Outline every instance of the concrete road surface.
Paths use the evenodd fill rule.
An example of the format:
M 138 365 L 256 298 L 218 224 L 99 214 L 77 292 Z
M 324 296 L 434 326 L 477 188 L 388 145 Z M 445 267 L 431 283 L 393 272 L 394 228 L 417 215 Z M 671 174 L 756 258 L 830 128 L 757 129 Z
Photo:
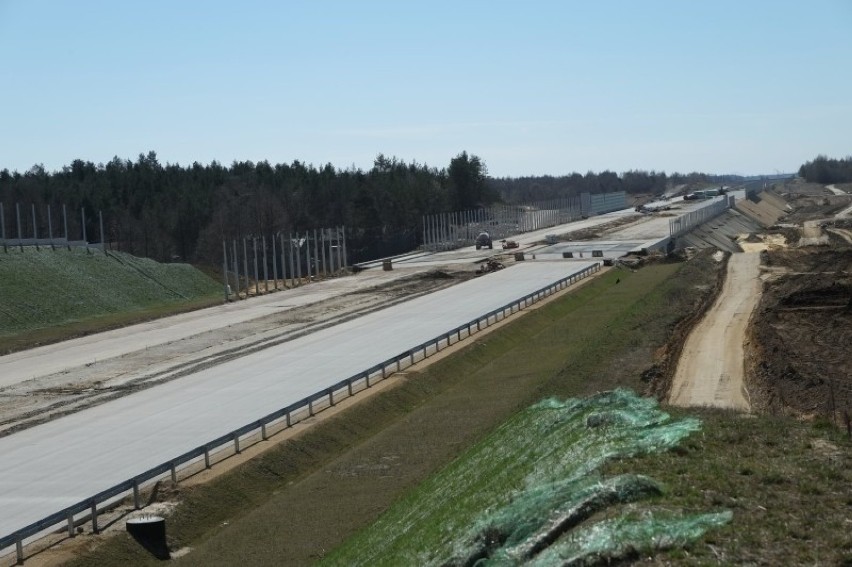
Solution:
M 524 263 L 439 291 L 220 365 L 11 435 L 0 439 L 0 536 L 3 536 L 207 442 L 429 340 L 560 279 L 589 267 L 592 263 L 540 262 Z
M 143 349 L 183 339 L 216 328 L 221 328 L 315 302 L 334 296 L 364 289 L 407 276 L 418 271 L 427 271 L 426 266 L 405 271 L 386 272 L 374 271 L 319 282 L 289 290 L 210 308 L 164 318 L 15 353 L 0 357 L 0 388 L 23 381 L 123 355 Z

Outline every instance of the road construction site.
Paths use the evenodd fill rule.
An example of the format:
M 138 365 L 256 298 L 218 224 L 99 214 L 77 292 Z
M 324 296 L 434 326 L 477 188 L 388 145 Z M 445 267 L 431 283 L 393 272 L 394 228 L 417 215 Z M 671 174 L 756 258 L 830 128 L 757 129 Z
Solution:
M 143 397 L 159 408 L 167 391 L 185 397 L 178 406 L 199 411 L 198 400 L 215 393 L 226 397 L 211 404 L 218 410 L 248 385 L 211 387 L 211 372 L 231 381 L 233 375 L 270 375 L 268 370 L 253 371 L 252 355 L 264 355 L 330 334 L 329 344 L 340 344 L 357 334 L 375 344 L 377 329 L 367 331 L 360 327 L 369 317 L 390 316 L 378 325 L 395 336 L 422 319 L 422 311 L 401 315 L 394 310 L 436 298 L 440 303 L 423 310 L 439 314 L 442 326 L 474 298 L 491 298 L 473 310 L 483 312 L 544 285 L 541 274 L 552 280 L 589 266 L 589 261 L 618 260 L 628 253 L 635 253 L 619 269 L 625 269 L 670 246 L 672 217 L 708 204 L 673 201 L 668 210 L 649 215 L 630 209 L 518 236 L 518 250 L 460 250 L 414 254 L 392 259 L 388 271 L 377 265 L 353 275 L 224 306 L 24 352 L 0 358 L 0 442 L 27 448 L 15 462 L 14 477 L 35 488 L 31 498 L 7 482 L 13 470 L 3 472 L 4 483 L 3 510 L 17 509 L 0 528 L 0 536 L 68 502 L 84 498 L 117 479 L 129 477 L 153 462 L 138 462 L 147 440 L 181 429 L 188 433 L 181 447 L 167 447 L 173 453 L 216 436 L 210 425 L 193 425 L 181 421 L 158 433 L 142 426 L 135 441 L 124 432 L 114 445 L 126 445 L 131 454 L 113 477 L 94 480 L 106 464 L 92 455 L 82 459 L 95 467 L 87 473 L 67 462 L 51 473 L 44 458 L 47 439 L 60 444 L 49 451 L 79 462 L 81 449 L 67 440 L 86 437 L 96 419 L 106 420 L 100 430 L 112 429 L 125 420 L 144 426 L 144 415 L 180 415 L 182 410 L 145 409 Z M 849 279 L 849 246 L 844 237 L 850 202 L 849 195 L 821 196 L 816 188 L 796 186 L 794 191 L 736 195 L 738 205 L 679 239 L 678 249 L 716 248 L 737 254 L 728 264 L 729 278 L 717 302 L 687 340 L 671 394 L 671 403 L 687 405 L 717 405 L 743 410 L 762 408 L 811 414 L 828 412 L 838 421 L 849 401 L 849 354 L 825 357 L 823 348 L 848 343 Z M 790 339 L 770 332 L 796 327 L 816 310 L 831 331 L 812 346 L 799 335 L 796 352 L 808 352 L 809 367 L 798 369 L 781 387 L 770 378 L 779 345 Z M 846 372 L 847 382 L 835 378 L 818 387 L 822 399 L 815 406 L 805 402 L 812 389 L 796 389 L 801 377 L 825 370 L 836 376 Z M 48 500 L 32 480 L 39 477 L 52 485 L 58 477 L 69 477 L 75 489 L 61 488 Z M 497 257 L 507 269 L 474 279 L 475 271 L 490 257 Z M 268 386 L 257 389 L 273 406 L 249 408 L 257 415 L 285 404 Z M 275 361 L 270 368 L 294 367 L 297 376 L 309 376 L 314 370 L 294 362 Z M 310 360 L 341 357 L 324 345 Z M 465 286 L 449 289 L 464 282 L 477 288 L 455 303 Z M 355 372 L 372 361 L 367 359 L 343 365 Z M 503 281 L 529 281 L 528 287 L 504 286 Z M 105 437 L 92 447 L 108 453 Z M 705 355 L 720 364 L 695 364 Z M 341 366 L 327 380 L 347 374 Z M 807 299 L 824 296 L 830 288 L 831 301 Z M 340 352 L 363 351 L 366 347 L 346 347 Z M 307 395 L 315 383 L 292 395 Z M 38 499 L 49 503 L 43 509 L 33 505 Z M 788 205 L 805 199 L 799 210 Z M 502 288 L 509 295 L 491 297 Z M 782 310 L 787 320 L 773 320 Z M 46 471 L 37 475 L 27 466 Z

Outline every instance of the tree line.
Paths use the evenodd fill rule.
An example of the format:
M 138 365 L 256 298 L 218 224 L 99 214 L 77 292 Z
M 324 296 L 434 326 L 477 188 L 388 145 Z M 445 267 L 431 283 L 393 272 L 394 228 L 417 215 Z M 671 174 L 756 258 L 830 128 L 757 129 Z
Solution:
M 486 163 L 478 156 L 462 152 L 441 169 L 378 154 L 370 170 L 336 168 L 329 164 L 319 167 L 297 161 L 273 165 L 268 162 L 234 161 L 229 167 L 214 161 L 207 165 L 162 164 L 153 150 L 133 161 L 116 157 L 104 165 L 78 159 L 56 172 L 47 172 L 40 164 L 23 173 L 0 170 L 0 203 L 35 204 L 41 216 L 48 205 L 86 211 L 88 234 L 97 234 L 96 212 L 103 211 L 106 241 L 119 250 L 164 261 L 175 259 L 218 265 L 222 240 L 277 233 L 291 234 L 321 227 L 347 227 L 351 261 L 362 261 L 414 249 L 420 242 L 422 216 L 439 212 L 467 210 L 499 203 L 518 204 L 573 196 L 585 192 L 661 193 L 668 184 L 705 179 L 704 174 L 672 175 L 657 172 L 631 171 L 618 175 L 610 171 L 555 177 L 488 178 Z M 12 220 L 7 208 L 7 227 Z
M 825 184 L 852 182 L 852 155 L 843 159 L 832 159 L 820 154 L 814 160 L 804 163 L 799 169 L 799 176 L 810 182 Z

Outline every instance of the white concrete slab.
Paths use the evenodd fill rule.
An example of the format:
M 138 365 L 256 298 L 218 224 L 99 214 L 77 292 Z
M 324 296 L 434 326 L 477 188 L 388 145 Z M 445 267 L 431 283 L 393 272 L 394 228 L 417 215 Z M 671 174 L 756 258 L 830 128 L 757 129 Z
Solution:
M 415 273 L 410 270 L 393 272 L 371 271 L 351 276 L 318 282 L 292 289 L 206 309 L 159 319 L 144 323 L 95 334 L 7 355 L 0 357 L 0 388 L 27 380 L 114 357 L 189 337 L 216 328 L 221 328 L 312 303 L 331 297 L 367 288 Z
M 0 439 L 0 537 L 10 533 L 259 418 L 295 402 L 541 288 L 590 266 L 592 262 L 526 262 L 410 301 L 144 391 L 49 422 Z

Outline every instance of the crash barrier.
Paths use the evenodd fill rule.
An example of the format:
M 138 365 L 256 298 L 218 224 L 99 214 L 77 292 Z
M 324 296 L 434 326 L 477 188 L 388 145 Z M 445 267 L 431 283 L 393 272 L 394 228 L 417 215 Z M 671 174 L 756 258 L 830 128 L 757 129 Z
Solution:
M 93 533 L 99 533 L 98 514 L 124 497 L 132 496 L 135 510 L 142 508 L 140 492 L 145 486 L 169 475 L 173 483 L 178 483 L 178 472 L 190 465 L 203 462 L 204 469 L 210 469 L 217 453 L 233 448 L 234 453 L 240 453 L 249 437 L 258 435 L 266 442 L 275 426 L 282 430 L 372 386 L 394 373 L 407 368 L 497 322 L 599 271 L 602 264 L 596 263 L 590 266 L 474 319 L 424 343 L 418 345 L 305 398 L 249 423 L 107 489 L 0 538 L 0 551 L 15 545 L 18 564 L 24 562 L 23 546 L 26 540 L 65 523 L 69 537 L 74 537 L 76 525 L 90 521 Z
M 670 237 L 677 237 L 687 233 L 702 224 L 710 220 L 723 213 L 734 205 L 734 196 L 722 196 L 721 198 L 717 198 L 709 204 L 699 209 L 690 212 L 669 221 Z

